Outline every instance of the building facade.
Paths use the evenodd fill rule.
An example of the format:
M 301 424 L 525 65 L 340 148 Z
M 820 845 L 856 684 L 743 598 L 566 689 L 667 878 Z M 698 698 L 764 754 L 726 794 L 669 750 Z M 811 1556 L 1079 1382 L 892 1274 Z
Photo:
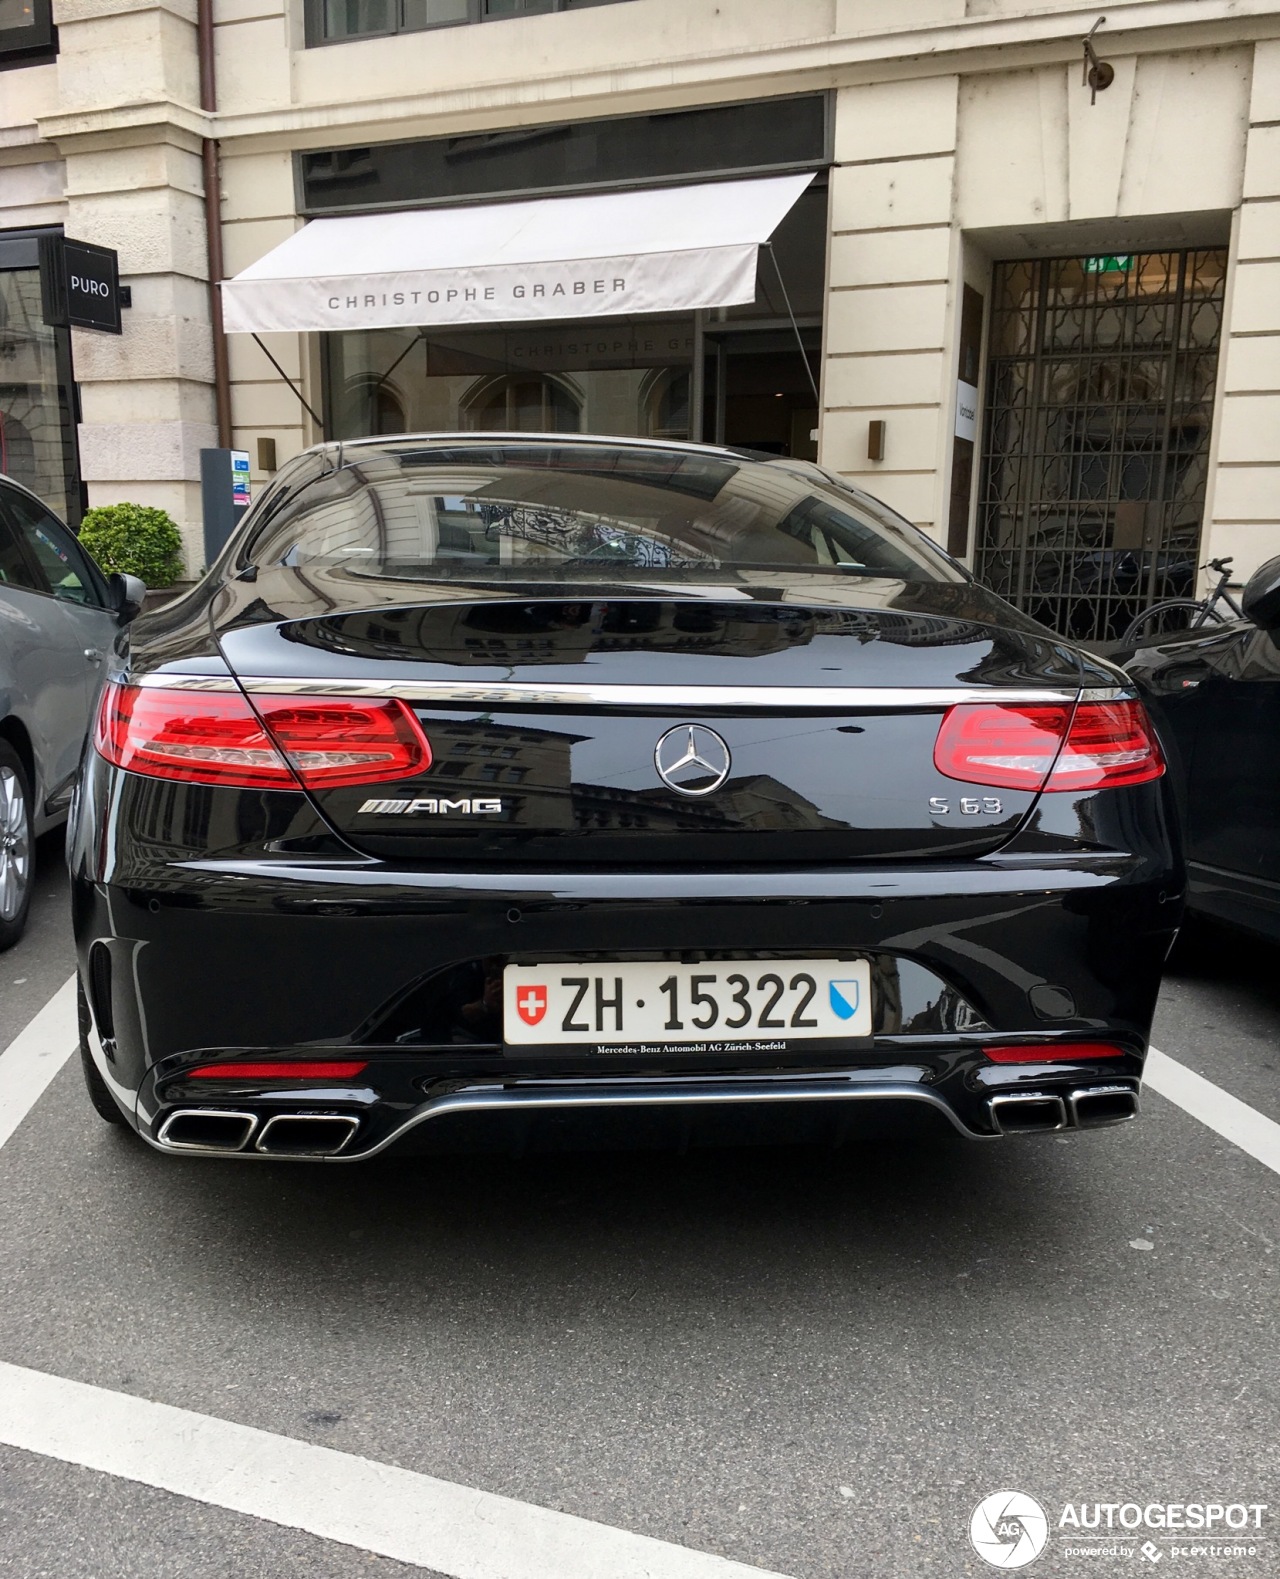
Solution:
M 185 528 L 190 569 L 201 568 L 199 450 L 222 442 L 249 451 L 257 488 L 287 456 L 317 439 L 410 429 L 590 431 L 716 440 L 809 457 L 863 485 L 965 558 L 997 589 L 1066 634 L 1104 638 L 1154 596 L 1189 590 L 1208 556 L 1232 554 L 1241 577 L 1280 549 L 1280 2 L 1259 0 L 1127 0 L 1101 9 L 1056 0 L 193 0 L 0 0 L 0 377 L 0 463 L 75 518 L 81 505 L 129 499 L 165 506 Z M 227 335 L 222 359 L 209 290 L 210 256 L 234 277 L 314 219 L 431 211 L 437 224 L 478 205 L 782 175 L 812 178 L 760 255 L 754 302 L 665 314 L 575 314 L 571 296 L 560 318 Z M 120 337 L 44 325 L 33 252 L 40 234 L 53 230 L 116 249 L 133 298 Z

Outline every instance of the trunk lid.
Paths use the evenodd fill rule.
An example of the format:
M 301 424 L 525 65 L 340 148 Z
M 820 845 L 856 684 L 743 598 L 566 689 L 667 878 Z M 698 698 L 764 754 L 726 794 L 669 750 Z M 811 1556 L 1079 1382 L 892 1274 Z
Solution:
M 959 699 L 1011 701 L 1052 690 L 1071 697 L 1081 682 L 1071 652 L 974 586 L 835 581 L 835 593 L 806 576 L 804 588 L 637 595 L 636 589 L 576 596 L 563 589 L 424 587 L 420 601 L 282 620 L 261 595 L 218 633 L 223 652 L 248 691 L 401 697 L 414 710 L 432 747 L 432 767 L 409 781 L 319 791 L 313 797 L 325 818 L 353 845 L 375 856 L 468 866 L 689 865 L 953 859 L 991 852 L 1016 833 L 1035 801 L 1030 792 L 978 789 L 939 774 L 932 750 L 945 709 Z

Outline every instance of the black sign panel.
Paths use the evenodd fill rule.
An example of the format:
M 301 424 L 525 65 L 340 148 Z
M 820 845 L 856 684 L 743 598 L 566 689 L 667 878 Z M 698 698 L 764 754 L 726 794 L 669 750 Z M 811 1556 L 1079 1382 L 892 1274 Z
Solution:
M 40 237 L 40 261 L 44 319 L 48 324 L 92 329 L 117 334 L 122 333 L 118 256 L 114 250 L 60 236 Z

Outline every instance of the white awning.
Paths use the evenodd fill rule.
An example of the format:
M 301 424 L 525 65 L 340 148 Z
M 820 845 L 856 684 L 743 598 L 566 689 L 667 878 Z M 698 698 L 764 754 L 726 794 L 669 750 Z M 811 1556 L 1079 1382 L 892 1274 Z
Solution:
M 757 252 L 813 179 L 802 175 L 314 220 L 220 288 L 227 332 L 305 331 L 575 318 L 678 311 L 747 303 L 754 300 Z

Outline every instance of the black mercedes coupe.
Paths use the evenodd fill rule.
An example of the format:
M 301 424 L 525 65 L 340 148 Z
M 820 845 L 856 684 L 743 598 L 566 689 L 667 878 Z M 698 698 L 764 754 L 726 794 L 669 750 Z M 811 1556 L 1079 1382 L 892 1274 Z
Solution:
M 134 625 L 112 660 L 72 814 L 71 850 L 86 1080 L 96 1110 L 165 1153 L 352 1161 L 401 1150 L 840 1138 L 914 1119 L 973 1138 L 1114 1124 L 1134 1116 L 1159 975 L 1179 920 L 1184 884 L 1160 747 L 1128 679 L 1007 606 L 895 513 L 812 464 L 689 444 L 556 435 L 398 436 L 314 447 L 279 472 L 198 588 Z

